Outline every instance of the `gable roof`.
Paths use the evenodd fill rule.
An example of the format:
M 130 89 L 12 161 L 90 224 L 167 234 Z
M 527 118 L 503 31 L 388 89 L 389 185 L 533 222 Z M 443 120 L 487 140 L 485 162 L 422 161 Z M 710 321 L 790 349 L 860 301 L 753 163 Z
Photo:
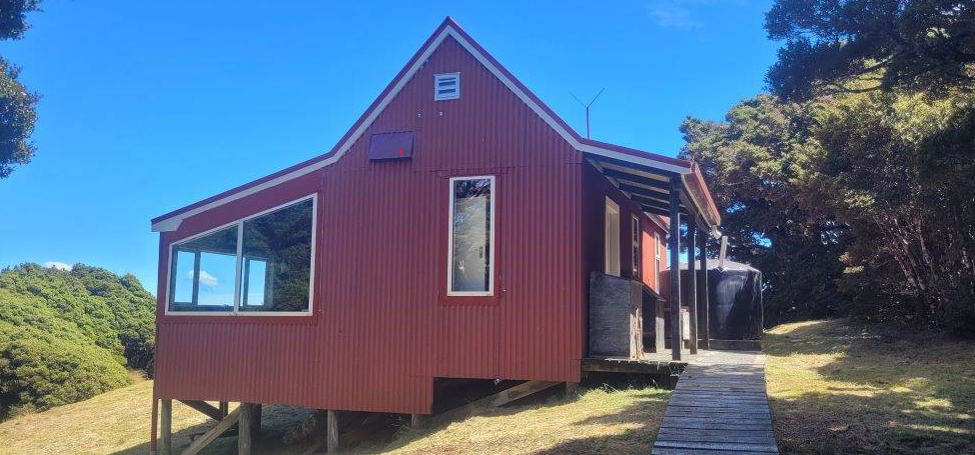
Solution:
M 152 231 L 161 232 L 177 230 L 182 220 L 323 168 L 337 161 L 347 152 L 423 65 L 444 40 L 451 37 L 473 56 L 576 150 L 587 154 L 625 162 L 644 168 L 653 168 L 680 176 L 688 190 L 687 194 L 708 225 L 714 230 L 720 223 L 720 217 L 697 166 L 691 162 L 585 138 L 576 132 L 478 44 L 451 18 L 447 17 L 377 98 L 330 151 L 272 174 L 152 219 Z

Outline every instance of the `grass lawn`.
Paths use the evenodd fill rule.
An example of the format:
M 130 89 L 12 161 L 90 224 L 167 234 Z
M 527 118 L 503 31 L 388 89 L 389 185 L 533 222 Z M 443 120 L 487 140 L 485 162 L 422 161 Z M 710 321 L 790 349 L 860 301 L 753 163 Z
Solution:
M 485 409 L 468 419 L 451 424 L 445 428 L 422 431 L 405 428 L 393 442 L 381 448 L 374 447 L 359 453 L 424 454 L 473 454 L 494 453 L 517 454 L 587 454 L 596 453 L 619 454 L 646 454 L 650 452 L 669 397 L 669 391 L 657 389 L 627 390 L 593 389 L 584 391 L 577 397 L 566 399 L 554 399 L 542 405 L 494 409 Z
M 765 339 L 767 383 L 776 436 L 783 453 L 819 453 L 948 454 L 975 453 L 975 342 L 954 340 L 938 334 L 896 331 L 880 326 L 858 324 L 845 320 L 807 322 L 781 325 L 768 332 Z
M 481 409 L 469 418 L 443 427 L 421 430 L 403 427 L 392 441 L 374 442 L 348 453 L 444 454 L 519 453 L 649 453 L 669 396 L 669 391 L 654 389 L 636 389 L 618 390 L 607 388 L 584 390 L 577 396 L 567 398 L 555 397 L 541 403 L 495 409 Z M 50 453 L 95 454 L 147 454 L 148 445 L 152 381 L 144 381 L 131 386 L 100 395 L 88 400 L 0 423 L 0 454 L 46 454 Z M 312 442 L 292 446 L 280 444 L 282 434 L 304 420 L 310 414 L 307 410 L 282 406 L 268 406 L 264 412 L 264 431 L 254 449 L 263 454 L 304 454 Z M 213 425 L 205 417 L 190 408 L 174 402 L 174 449 L 178 452 L 188 444 L 189 433 L 202 432 Z M 203 454 L 236 454 L 236 437 L 219 438 Z

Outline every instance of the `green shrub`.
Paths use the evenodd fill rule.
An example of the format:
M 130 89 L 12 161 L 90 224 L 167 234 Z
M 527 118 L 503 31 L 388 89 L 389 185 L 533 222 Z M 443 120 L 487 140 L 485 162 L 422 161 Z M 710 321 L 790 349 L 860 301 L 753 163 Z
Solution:
M 131 383 L 131 378 L 125 367 L 141 370 L 151 376 L 155 336 L 155 300 L 132 275 L 118 276 L 104 269 L 77 264 L 69 271 L 44 268 L 33 263 L 0 271 L 0 418 L 8 415 L 44 409 L 80 400 Z
M 34 327 L 16 327 L 5 322 L 0 322 L 0 418 L 41 410 L 82 400 L 131 383 L 132 379 L 126 370 L 110 352 L 89 342 L 61 338 L 53 334 Z

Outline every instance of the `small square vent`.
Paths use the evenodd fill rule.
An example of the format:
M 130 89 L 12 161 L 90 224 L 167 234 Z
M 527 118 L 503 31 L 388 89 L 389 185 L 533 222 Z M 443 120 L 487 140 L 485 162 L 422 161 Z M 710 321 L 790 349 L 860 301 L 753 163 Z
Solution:
M 439 101 L 442 100 L 460 99 L 460 72 L 453 73 L 435 74 L 435 100 Z

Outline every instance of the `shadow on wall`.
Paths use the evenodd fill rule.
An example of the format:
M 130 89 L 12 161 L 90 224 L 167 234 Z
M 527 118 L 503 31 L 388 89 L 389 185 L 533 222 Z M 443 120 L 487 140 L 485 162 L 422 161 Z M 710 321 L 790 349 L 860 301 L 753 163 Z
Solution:
M 916 453 L 920 454 L 975 453 L 975 342 L 945 339 L 943 335 L 934 333 L 915 333 L 878 326 L 857 324 L 843 320 L 784 325 L 772 330 L 765 336 L 770 403 L 772 408 L 777 440 L 783 453 Z

